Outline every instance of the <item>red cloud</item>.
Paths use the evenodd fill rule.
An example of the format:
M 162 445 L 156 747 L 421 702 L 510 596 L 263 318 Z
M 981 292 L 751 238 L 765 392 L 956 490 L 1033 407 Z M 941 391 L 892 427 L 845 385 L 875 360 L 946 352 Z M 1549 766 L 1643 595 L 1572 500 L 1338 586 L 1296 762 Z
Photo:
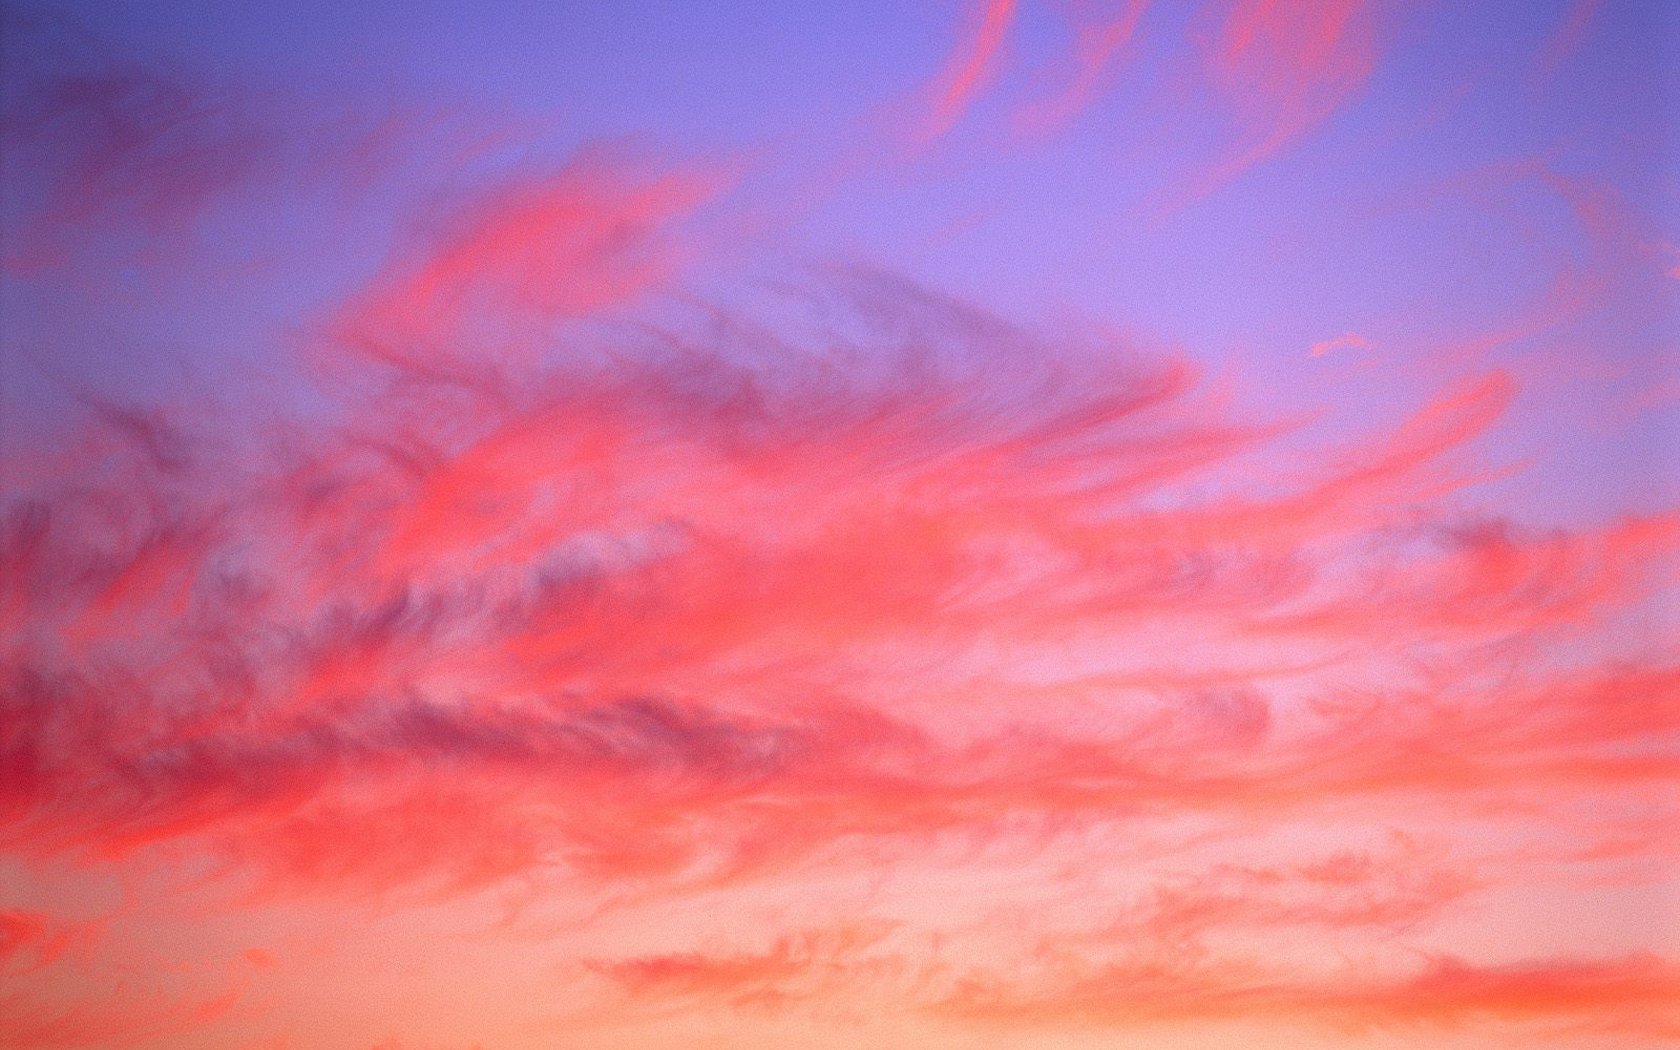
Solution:
M 554 939 L 619 997 L 609 1009 L 680 1006 L 798 1012 L 830 996 L 994 1028 L 1264 1021 L 1336 1033 L 1423 1026 L 1566 1038 L 1671 1038 L 1674 964 L 1650 954 L 1560 952 L 1554 962 L 1455 949 L 1451 920 L 1539 886 L 1632 890 L 1674 848 L 1648 835 L 1674 818 L 1680 664 L 1663 641 L 1619 631 L 1673 592 L 1680 524 L 1670 512 L 1544 530 L 1493 512 L 1476 484 L 1495 473 L 1484 440 L 1512 410 L 1516 380 L 1501 371 L 1454 377 L 1397 421 L 1337 440 L 1219 396 L 1187 355 L 1144 353 L 1124 339 L 1026 328 L 912 282 L 856 268 L 706 301 L 684 286 L 685 226 L 718 188 L 706 174 L 634 170 L 594 155 L 535 175 L 512 171 L 430 225 L 305 327 L 314 387 L 279 422 L 178 403 L 142 409 L 90 399 L 85 426 L 56 446 L 15 457 L 0 510 L 0 844 L 10 862 L 140 874 L 183 895 L 242 892 L 250 908 L 346 901 L 455 904 L 515 889 L 570 918 L 590 907 L 609 943 L 615 920 L 667 945 L 585 949 Z M 1359 5 L 1288 12 L 1276 4 L 1238 5 L 1218 42 L 1214 63 L 1257 141 L 1221 178 L 1297 139 L 1346 102 L 1373 62 Z M 64 1004 L 59 927 L 30 907 L 0 912 L 0 960 L 32 984 L 2 1005 L 15 1040 L 33 1047 L 158 1041 L 195 1029 L 221 1033 L 243 1006 L 247 985 L 291 978 L 266 950 L 243 958 L 226 990 L 159 985 Z M 100 215 L 150 213 L 153 167 L 193 162 L 138 131 L 77 160 Z M 941 120 L 955 120 L 995 61 L 1011 8 L 994 4 L 975 48 L 953 71 Z M 814 913 L 836 885 L 871 884 L 873 897 L 752 936 L 765 899 L 791 882 Z M 665 928 L 657 910 L 683 900 L 693 928 Z M 189 212 L 221 190 L 188 188 Z

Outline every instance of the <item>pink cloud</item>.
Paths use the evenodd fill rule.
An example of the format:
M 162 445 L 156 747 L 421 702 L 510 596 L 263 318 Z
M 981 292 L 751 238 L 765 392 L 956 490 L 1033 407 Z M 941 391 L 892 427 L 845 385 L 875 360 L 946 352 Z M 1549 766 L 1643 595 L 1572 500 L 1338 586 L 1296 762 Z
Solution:
M 1623 630 L 1671 598 L 1680 566 L 1680 521 L 1671 510 L 1544 528 L 1485 494 L 1520 384 L 1508 369 L 1451 372 L 1332 433 L 1207 379 L 1196 357 L 1107 334 L 1013 322 L 981 303 L 857 265 L 717 293 L 727 262 L 690 229 L 727 181 L 706 166 L 634 162 L 586 149 L 567 163 L 505 166 L 408 224 L 383 262 L 292 331 L 302 357 L 276 403 L 128 405 L 93 395 L 54 443 L 9 454 L 0 535 L 0 852 L 36 882 L 109 877 L 125 908 L 99 935 L 21 897 L 0 910 L 0 965 L 21 989 L 0 998 L 0 1020 L 20 1045 L 275 1044 L 471 1045 L 452 1034 L 474 1025 L 547 1039 L 534 999 L 599 1029 L 717 1016 L 796 1025 L 844 1007 L 979 1038 L 1253 1023 L 1312 1039 L 1460 1035 L 1533 1045 L 1673 1039 L 1676 948 L 1663 930 L 1620 952 L 1590 923 L 1559 922 L 1556 952 L 1499 935 L 1497 908 L 1550 893 L 1657 893 L 1680 764 L 1680 656 L 1666 640 Z M 160 119 L 146 79 L 47 92 L 51 118 L 118 113 L 111 134 L 60 138 L 83 211 L 41 203 L 92 242 L 226 203 L 290 142 Z M 1377 58 L 1364 6 L 1232 5 L 1206 58 L 1246 137 L 1199 193 L 1294 145 L 1358 95 Z M 999 62 L 1014 6 L 993 2 L 941 81 L 935 135 L 961 120 Z M 1589 182 L 1544 176 L 1607 269 L 1640 253 L 1636 220 Z M 1137 4 L 1086 27 L 1065 112 L 1086 104 L 1142 17 Z M 353 974 L 354 1033 L 287 1027 L 330 962 Z M 435 950 L 438 930 L 475 930 L 436 950 L 363 959 L 356 938 L 382 923 Z M 431 1001 L 469 982 L 492 1004 L 467 1017 Z M 1314 356 L 1370 344 L 1352 334 L 1313 345 Z M 205 181 L 163 186 L 184 165 Z
M 917 136 L 920 141 L 929 142 L 946 134 L 962 117 L 977 96 L 995 74 L 1016 5 L 1015 0 L 986 0 L 972 36 L 960 44 L 934 82 L 936 93 L 931 112 L 924 127 Z

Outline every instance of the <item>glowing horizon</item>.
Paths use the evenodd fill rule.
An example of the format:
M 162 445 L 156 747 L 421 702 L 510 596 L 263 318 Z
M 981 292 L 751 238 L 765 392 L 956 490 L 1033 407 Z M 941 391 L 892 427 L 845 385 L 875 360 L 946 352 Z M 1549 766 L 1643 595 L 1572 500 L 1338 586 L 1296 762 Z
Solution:
M 1680 204 L 1674 145 L 1680 23 L 1661 3 L 1476 4 L 1437 10 L 1367 2 L 994 0 L 932 5 L 280 5 L 67 1 L 1 9 L 0 396 L 0 1047 L 405 1050 L 694 1047 L 1637 1048 L 1680 1046 Z

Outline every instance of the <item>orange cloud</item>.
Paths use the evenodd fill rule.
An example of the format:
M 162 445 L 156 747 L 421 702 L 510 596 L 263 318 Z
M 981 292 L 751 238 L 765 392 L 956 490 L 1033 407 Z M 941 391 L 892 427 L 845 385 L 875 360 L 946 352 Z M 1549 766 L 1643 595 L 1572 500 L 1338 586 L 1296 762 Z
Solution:
M 1446 374 L 1399 419 L 1334 440 L 1210 387 L 1190 355 L 1145 352 L 1122 338 L 1019 326 L 978 305 L 881 272 L 834 268 L 729 302 L 685 286 L 689 223 L 719 189 L 707 172 L 644 169 L 589 153 L 540 174 L 506 172 L 301 329 L 315 383 L 278 422 L 186 403 L 137 409 L 89 399 L 81 430 L 9 462 L 0 527 L 0 851 L 21 869 L 104 874 L 155 907 L 154 929 L 184 927 L 234 969 L 185 965 L 163 948 L 89 937 L 106 966 L 73 976 L 77 929 L 21 898 L 0 911 L 1 1023 L 25 1047 L 267 1039 L 248 1028 L 301 972 L 277 916 L 311 915 L 331 942 L 370 914 L 414 904 L 415 924 L 503 909 L 492 949 L 544 975 L 507 996 L 599 995 L 609 1021 L 703 1009 L 798 1017 L 840 1002 L 990 1037 L 1043 1025 L 1098 1029 L 1249 1021 L 1330 1038 L 1425 1030 L 1531 1044 L 1672 1038 L 1675 946 L 1665 930 L 1638 930 L 1640 951 L 1598 950 L 1599 928 L 1560 918 L 1555 953 L 1497 936 L 1496 906 L 1542 893 L 1648 893 L 1666 885 L 1680 730 L 1680 652 L 1648 630 L 1676 583 L 1680 522 L 1671 511 L 1542 528 L 1484 498 L 1477 484 L 1502 469 L 1487 446 L 1517 399 L 1511 373 Z M 1253 141 L 1220 179 L 1287 147 L 1353 97 L 1374 60 L 1363 8 L 1236 4 L 1211 58 Z M 992 3 L 973 46 L 950 69 L 938 121 L 959 120 L 997 60 L 1013 9 Z M 1586 185 L 1554 186 L 1608 256 L 1631 248 L 1625 215 Z M 1081 53 L 1081 84 L 1112 62 L 1142 9 L 1130 7 Z M 139 182 L 98 205 L 147 212 L 152 145 L 109 161 Z M 211 930 L 208 918 L 243 909 L 275 929 Z
M 1014 993 L 1006 982 L 975 980 L 964 984 L 944 1006 L 960 1016 L 1021 1023 L 1130 1025 L 1233 1018 L 1284 1018 L 1356 1034 L 1374 1027 L 1453 1029 L 1475 1024 L 1509 1038 L 1568 1038 L 1584 1030 L 1605 1031 L 1666 1042 L 1676 1035 L 1674 1003 L 1680 980 L 1673 965 L 1648 956 L 1601 961 L 1565 960 L 1482 968 L 1451 958 L 1435 959 L 1414 974 L 1357 987 L 1343 982 L 1318 985 L 1269 981 L 1261 973 L 1234 968 L 1199 971 L 1166 965 L 1123 965 L 1101 969 L 1062 985 L 1035 992 Z

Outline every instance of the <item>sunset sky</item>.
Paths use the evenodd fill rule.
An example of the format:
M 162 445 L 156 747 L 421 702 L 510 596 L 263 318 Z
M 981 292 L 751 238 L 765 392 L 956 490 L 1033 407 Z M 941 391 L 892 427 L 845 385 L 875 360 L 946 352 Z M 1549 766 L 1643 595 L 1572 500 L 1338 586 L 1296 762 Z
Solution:
M 1351 0 L 554 0 L 62 0 L 0 4 L 0 1039 L 5 1050 L 1027 1050 L 1646 1050 L 1680 1044 L 1680 5 L 1654 0 L 1413 3 Z

